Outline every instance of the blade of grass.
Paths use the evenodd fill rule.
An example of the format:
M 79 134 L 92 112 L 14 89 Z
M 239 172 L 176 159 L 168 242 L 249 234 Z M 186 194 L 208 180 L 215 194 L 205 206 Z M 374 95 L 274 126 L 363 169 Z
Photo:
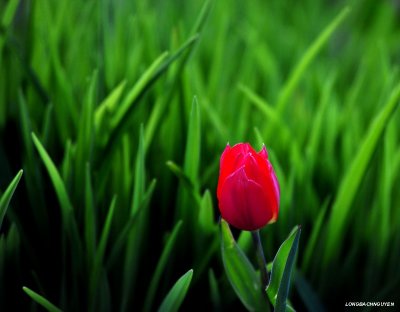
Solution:
M 189 287 L 193 274 L 193 270 L 191 269 L 180 278 L 178 280 L 171 289 L 163 301 L 158 310 L 158 312 L 177 312 L 185 297 Z
M 323 261 L 325 264 L 336 261 L 338 253 L 336 252 L 344 234 L 347 225 L 350 221 L 348 217 L 352 203 L 363 178 L 366 172 L 369 163 L 386 126 L 398 105 L 400 97 L 400 83 L 393 90 L 388 100 L 381 111 L 375 118 L 371 124 L 360 146 L 340 184 L 339 189 L 332 207 L 331 213 L 327 229 L 326 243 Z
M 287 81 L 283 87 L 280 93 L 278 100 L 277 109 L 280 113 L 284 110 L 287 103 L 308 67 L 314 59 L 324 45 L 347 16 L 350 12 L 350 7 L 345 7 L 337 16 L 321 33 L 315 40 L 307 50 L 291 73 Z
M 29 297 L 48 311 L 51 312 L 62 312 L 62 310 L 53 304 L 48 300 L 27 287 L 24 286 L 22 289 Z
M 12 197 L 19 182 L 23 173 L 23 170 L 20 170 L 11 182 L 5 191 L 0 198 L 0 228 L 1 230 L 2 223 L 8 207 Z

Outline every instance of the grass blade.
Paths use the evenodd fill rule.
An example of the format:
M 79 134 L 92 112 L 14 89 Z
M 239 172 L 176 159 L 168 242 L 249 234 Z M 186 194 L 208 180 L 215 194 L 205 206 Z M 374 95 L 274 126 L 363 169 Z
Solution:
M 280 113 L 285 109 L 285 107 L 306 70 L 323 46 L 325 44 L 345 18 L 346 18 L 350 11 L 350 7 L 345 7 L 337 16 L 322 32 L 311 45 L 305 53 L 297 65 L 291 73 L 288 80 L 283 87 L 278 100 L 277 108 Z
M 331 213 L 327 229 L 326 244 L 325 252 L 323 260 L 325 264 L 336 259 L 337 253 L 337 247 L 340 243 L 349 220 L 349 216 L 351 205 L 367 169 L 369 163 L 386 126 L 397 107 L 400 97 L 400 83 L 393 90 L 387 102 L 371 124 L 363 140 L 357 153 L 354 157 L 340 185 L 337 195 L 333 204 Z
M 166 296 L 158 310 L 158 312 L 177 312 L 188 290 L 193 274 L 193 270 L 191 269 L 180 278 L 174 285 Z
M 0 228 L 1 230 L 2 223 L 8 207 L 12 197 L 19 182 L 23 173 L 23 169 L 22 171 L 21 169 L 11 182 L 5 191 L 0 198 Z
M 57 307 L 48 300 L 27 287 L 24 286 L 23 289 L 24 292 L 33 300 L 40 305 L 50 312 L 62 312 L 62 310 L 61 309 Z
M 286 312 L 287 307 L 290 311 L 292 308 L 286 304 L 289 290 L 290 277 L 296 254 L 301 231 L 300 227 L 296 226 L 292 231 L 288 238 L 283 242 L 276 255 L 272 265 L 271 276 L 269 285 L 267 287 L 266 291 L 270 300 L 275 308 L 274 312 Z

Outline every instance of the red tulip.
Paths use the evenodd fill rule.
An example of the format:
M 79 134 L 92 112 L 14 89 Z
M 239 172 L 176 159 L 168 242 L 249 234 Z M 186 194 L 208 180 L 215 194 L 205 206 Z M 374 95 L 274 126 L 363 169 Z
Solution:
M 220 172 L 217 193 L 220 211 L 223 219 L 238 229 L 252 231 L 262 228 L 267 224 L 276 221 L 279 209 L 280 191 L 278 181 L 271 164 L 268 159 L 268 154 L 265 145 L 258 154 L 248 143 L 240 143 L 232 147 L 228 144 L 221 156 L 220 163 Z

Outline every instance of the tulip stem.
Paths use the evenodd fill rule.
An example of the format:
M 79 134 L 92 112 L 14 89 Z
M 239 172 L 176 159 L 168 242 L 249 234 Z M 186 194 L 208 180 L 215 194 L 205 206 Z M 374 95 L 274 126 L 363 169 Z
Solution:
M 261 241 L 259 230 L 255 230 L 257 231 L 252 231 L 252 236 L 256 249 L 257 259 L 259 267 L 260 267 L 261 275 L 262 290 L 264 291 L 269 282 L 269 276 L 267 271 L 265 258 L 262 246 Z

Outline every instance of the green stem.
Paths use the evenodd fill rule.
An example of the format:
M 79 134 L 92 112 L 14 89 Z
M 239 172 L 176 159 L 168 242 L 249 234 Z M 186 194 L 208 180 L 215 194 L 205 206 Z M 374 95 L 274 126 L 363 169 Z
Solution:
M 261 275 L 261 280 L 263 292 L 264 292 L 266 286 L 268 285 L 269 281 L 269 276 L 267 271 L 265 258 L 261 242 L 259 230 L 255 230 L 257 231 L 252 231 L 252 237 L 256 248 L 257 260 L 260 269 Z

